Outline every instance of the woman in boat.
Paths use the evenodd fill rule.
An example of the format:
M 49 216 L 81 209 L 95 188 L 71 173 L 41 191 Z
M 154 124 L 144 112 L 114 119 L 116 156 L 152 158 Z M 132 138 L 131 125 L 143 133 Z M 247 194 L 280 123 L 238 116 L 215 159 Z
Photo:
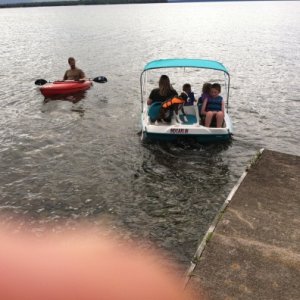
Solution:
M 159 82 L 159 88 L 156 88 L 152 90 L 150 94 L 148 99 L 147 104 L 150 105 L 155 102 L 163 102 L 170 98 L 174 98 L 173 97 L 178 95 L 178 94 L 175 89 L 174 89 L 170 83 L 170 80 L 168 76 L 166 75 L 161 75 Z

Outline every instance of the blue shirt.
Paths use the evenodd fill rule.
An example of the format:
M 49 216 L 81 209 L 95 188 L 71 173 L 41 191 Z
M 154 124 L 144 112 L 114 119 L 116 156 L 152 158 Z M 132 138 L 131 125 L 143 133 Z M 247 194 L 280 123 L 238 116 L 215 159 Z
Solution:
M 194 101 L 195 101 L 195 97 L 193 92 L 192 92 L 188 94 L 188 98 L 186 104 L 185 102 L 185 106 L 189 106 L 193 105 Z
M 207 103 L 206 107 L 206 111 L 222 111 L 222 104 L 223 98 L 220 96 L 218 96 L 214 98 L 209 97 Z

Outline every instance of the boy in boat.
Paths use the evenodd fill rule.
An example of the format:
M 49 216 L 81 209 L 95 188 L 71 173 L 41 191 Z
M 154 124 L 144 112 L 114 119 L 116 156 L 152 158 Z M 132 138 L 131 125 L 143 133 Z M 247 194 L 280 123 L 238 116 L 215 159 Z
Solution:
M 186 104 L 185 102 L 185 106 L 189 106 L 193 105 L 196 100 L 195 99 L 194 92 L 192 92 L 191 85 L 189 83 L 185 83 L 183 86 L 182 90 L 187 94 L 188 98 Z
M 70 69 L 65 72 L 63 79 L 64 81 L 67 80 L 84 81 L 86 80 L 84 72 L 80 69 L 76 67 L 76 62 L 74 58 L 73 57 L 69 57 L 68 60 L 69 66 L 70 64 Z
M 209 90 L 209 94 L 203 100 L 203 102 L 201 110 L 201 115 L 205 115 L 205 125 L 206 127 L 210 127 L 213 118 L 215 117 L 216 119 L 216 126 L 217 128 L 221 128 L 224 120 L 224 115 L 225 105 L 223 99 L 220 95 L 221 89 L 221 85 L 217 83 L 213 83 L 215 84 L 212 84 Z

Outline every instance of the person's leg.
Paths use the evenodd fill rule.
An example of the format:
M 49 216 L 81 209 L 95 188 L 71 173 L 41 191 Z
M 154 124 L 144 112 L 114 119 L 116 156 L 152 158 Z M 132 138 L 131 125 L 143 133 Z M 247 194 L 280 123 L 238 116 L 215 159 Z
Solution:
M 211 123 L 214 113 L 213 111 L 208 111 L 207 113 L 206 111 L 205 121 L 205 125 L 206 127 L 210 127 Z
M 200 116 L 199 107 L 197 104 L 197 102 L 194 102 L 193 106 L 194 104 L 195 115 L 197 120 L 197 124 L 199 125 L 201 124 L 201 120 Z
M 217 128 L 221 128 L 223 123 L 224 117 L 224 115 L 222 111 L 218 111 L 216 114 L 217 126 Z

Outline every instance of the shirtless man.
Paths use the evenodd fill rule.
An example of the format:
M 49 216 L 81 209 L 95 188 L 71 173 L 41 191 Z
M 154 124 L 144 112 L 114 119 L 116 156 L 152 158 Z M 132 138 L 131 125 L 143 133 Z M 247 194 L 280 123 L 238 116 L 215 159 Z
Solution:
M 76 64 L 75 60 L 73 57 L 69 57 L 68 60 L 69 66 L 70 64 L 70 69 L 66 71 L 64 75 L 63 80 L 69 80 L 84 81 L 86 80 L 84 72 L 81 69 L 77 68 L 75 64 Z

